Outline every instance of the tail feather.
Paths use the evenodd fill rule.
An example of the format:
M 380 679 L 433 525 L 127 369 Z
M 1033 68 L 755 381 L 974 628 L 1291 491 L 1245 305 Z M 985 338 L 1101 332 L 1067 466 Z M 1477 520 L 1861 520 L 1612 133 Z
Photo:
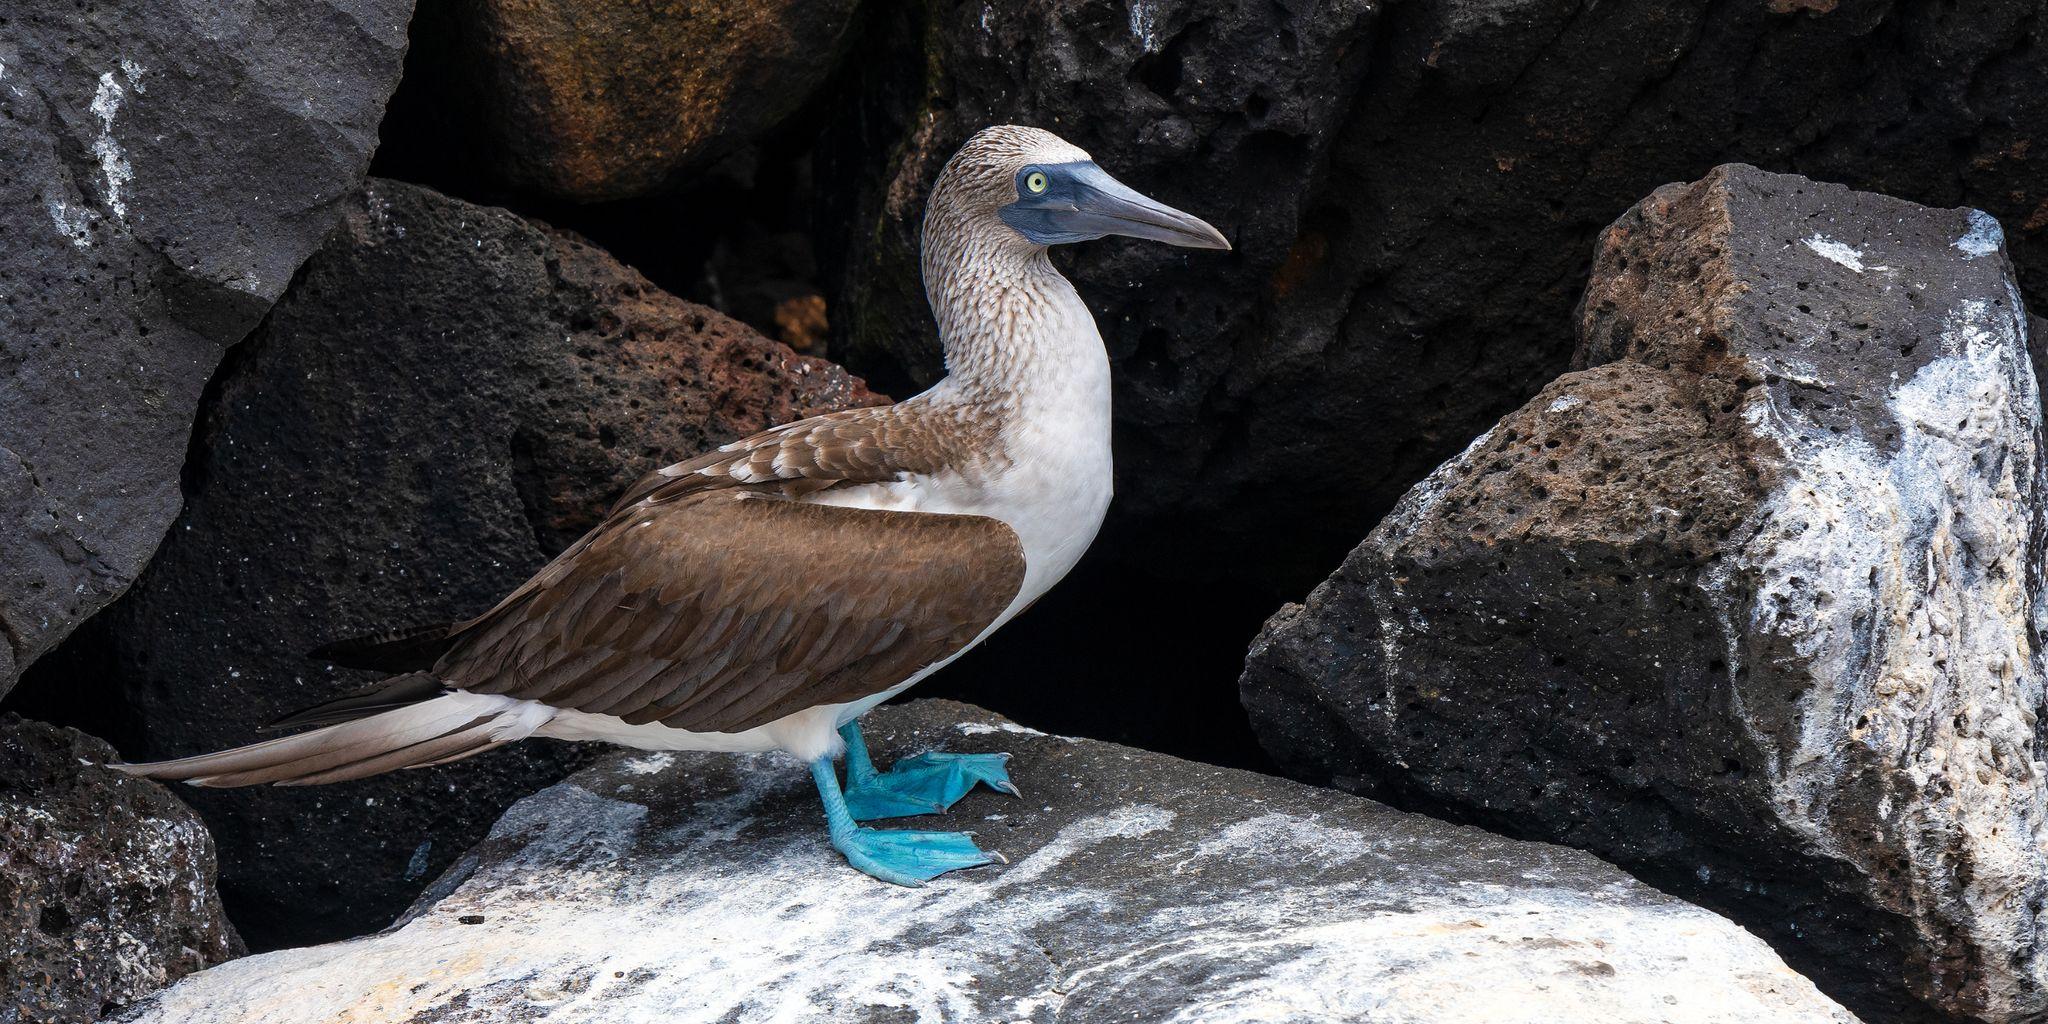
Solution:
M 423 673 L 412 673 L 382 680 L 346 696 L 294 712 L 262 727 L 263 731 L 275 731 L 320 725 L 339 724 L 434 699 L 449 692 L 436 677 Z
M 354 780 L 401 768 L 420 767 L 466 757 L 494 744 L 491 733 L 495 715 L 474 719 L 465 727 L 411 745 L 347 763 L 328 770 L 302 775 L 277 783 L 281 785 L 315 785 Z
M 117 764 L 112 766 L 132 775 L 161 780 L 180 780 L 203 786 L 224 787 L 262 784 L 307 785 L 351 780 L 392 770 L 455 761 L 530 735 L 554 715 L 551 707 L 502 696 L 453 692 L 430 700 L 301 733 L 204 755 L 144 764 Z

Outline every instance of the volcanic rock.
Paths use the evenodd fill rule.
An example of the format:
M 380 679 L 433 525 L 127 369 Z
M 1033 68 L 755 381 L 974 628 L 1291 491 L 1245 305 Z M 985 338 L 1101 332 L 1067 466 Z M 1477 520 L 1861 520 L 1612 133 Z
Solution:
M 115 758 L 112 747 L 80 732 L 0 715 L 0 1018 L 14 1023 L 95 1021 L 111 1009 L 132 1003 L 183 976 L 242 953 L 241 943 L 224 916 L 214 888 L 214 845 L 197 816 L 160 785 L 100 767 Z
M 1274 1021 L 1534 1024 L 1570 1020 L 1811 1024 L 1854 1021 L 1740 927 L 1636 883 L 1590 856 L 1397 812 L 1355 797 L 1098 742 L 1043 735 L 964 705 L 925 701 L 875 712 L 868 733 L 884 758 L 930 748 L 1009 751 L 1025 800 L 975 793 L 945 815 L 904 826 L 969 829 L 1010 863 L 944 877 L 921 889 L 894 888 L 852 871 L 827 844 L 814 790 L 800 765 L 771 756 L 621 754 L 519 804 L 391 931 L 348 942 L 252 957 L 194 977 L 127 1019 L 135 1024 L 311 1024 L 336 1020 L 791 1021 Z
M 134 581 L 179 509 L 179 473 L 201 391 L 226 350 L 253 327 L 337 218 L 366 171 L 384 103 L 397 83 L 410 0 L 220 3 L 168 0 L 160 3 L 10 4 L 0 38 L 0 312 L 0 596 L 0 695 L 29 665 Z
M 1579 364 L 1417 486 L 1306 602 L 1275 615 L 1252 648 L 1241 691 L 1265 746 L 1291 773 L 1592 851 L 1753 926 L 1824 987 L 1872 1018 L 2035 1019 L 2048 1010 L 2041 907 L 2048 898 L 2048 790 L 2041 766 L 2048 517 L 2039 399 L 2023 310 L 1996 220 L 1976 210 L 1946 210 L 1730 165 L 1693 184 L 1660 188 L 1605 232 L 1580 313 Z
M 736 3 L 551 0 L 465 0 L 428 7 L 415 27 L 406 84 L 393 104 L 392 132 L 440 151 L 422 155 L 453 180 L 498 182 L 578 202 L 622 199 L 658 192 L 758 140 L 806 102 L 831 73 L 846 45 L 857 0 L 746 0 Z

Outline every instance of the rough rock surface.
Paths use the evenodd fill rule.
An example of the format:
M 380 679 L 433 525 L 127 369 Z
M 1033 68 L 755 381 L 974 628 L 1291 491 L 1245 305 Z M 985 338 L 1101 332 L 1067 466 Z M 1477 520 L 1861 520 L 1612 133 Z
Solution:
M 870 132 L 841 147 L 868 187 L 863 206 L 822 220 L 847 226 L 835 260 L 846 269 L 833 312 L 838 359 L 892 389 L 891 364 L 918 381 L 937 374 L 935 339 L 916 283 L 915 237 L 923 190 L 964 135 L 985 122 L 1020 121 L 1063 132 L 1131 184 L 1212 220 L 1239 246 L 1235 255 L 1185 254 L 1141 242 L 1076 246 L 1068 257 L 1117 365 L 1119 495 L 1110 526 L 1122 553 L 1179 572 L 1265 576 L 1294 590 L 1320 576 L 1420 477 L 1568 367 L 1572 310 L 1597 232 L 1653 188 L 1734 159 L 1937 204 L 1982 206 L 2014 228 L 2013 251 L 2037 305 L 2048 293 L 2048 89 L 2048 8 L 2031 0 L 1963 0 L 1959 3 L 1588 3 L 1581 0 L 1425 0 L 1370 6 L 1361 3 L 1034 0 L 1010 4 L 930 3 L 928 20 L 893 33 L 924 52 L 869 62 L 872 77 L 900 67 L 904 82 L 861 90 L 886 110 L 841 120 Z M 825 167 L 819 181 L 847 180 L 856 170 Z M 1199 542 L 1220 557 L 1190 557 Z
M 7 715 L 0 717 L 0 1019 L 15 1024 L 94 1021 L 114 1007 L 129 1005 L 180 977 L 243 952 L 214 891 L 214 846 L 197 816 L 161 786 L 98 766 L 116 758 L 111 746 L 83 734 Z
M 9 5 L 0 41 L 0 385 L 0 666 L 0 695 L 30 663 L 132 583 L 178 511 L 178 475 L 200 393 L 226 349 L 251 329 L 333 223 L 367 168 L 379 118 L 398 77 L 411 0 L 218 3 L 171 0 L 143 5 L 106 3 Z
M 375 677 L 306 662 L 302 653 L 334 638 L 479 614 L 593 523 L 617 493 L 639 473 L 778 422 L 880 399 L 831 363 L 799 357 L 715 312 L 669 297 L 592 247 L 502 210 L 469 205 L 411 186 L 374 180 L 227 372 L 196 439 L 186 510 L 143 579 L 34 682 L 94 695 L 110 684 L 137 719 L 119 733 L 131 758 L 180 756 L 256 740 L 263 723 Z M 188 792 L 220 840 L 222 892 L 253 945 L 353 934 L 387 923 L 435 873 L 484 832 L 508 803 L 567 771 L 566 748 L 528 743 L 460 763 L 331 787 Z
M 1497 827 L 1590 849 L 1683 894 L 1696 894 L 1767 934 L 1793 962 L 1869 1016 L 1913 1013 L 1912 1000 L 1953 1018 L 2016 1021 L 2048 1013 L 2041 906 L 2048 897 L 2048 780 L 2042 772 L 2043 632 L 2048 623 L 2041 409 L 2021 305 L 1996 221 L 1975 210 L 1942 210 L 1733 165 L 1695 183 L 1661 188 L 1605 232 L 1581 311 L 1579 364 L 1418 486 L 1306 603 L 1275 615 L 1253 648 L 1241 689 L 1266 747 L 1295 775 L 1456 811 Z
M 1269 777 L 1200 766 L 1115 745 L 1045 736 L 960 704 L 929 700 L 877 712 L 869 729 L 885 757 L 927 748 L 1009 751 L 1026 799 L 971 795 L 945 818 L 1010 856 L 1010 864 L 944 877 L 921 891 L 886 886 L 849 870 L 826 843 L 812 785 L 799 765 L 767 756 L 623 754 L 521 803 L 391 931 L 358 940 L 249 958 L 189 979 L 128 1019 L 182 1024 L 464 1020 L 978 1021 L 1397 1022 L 1851 1022 L 1750 934 L 1709 913 L 1662 895 L 1582 853 L 1508 840 Z
M 614 200 L 653 193 L 760 138 L 805 103 L 829 76 L 845 46 L 857 0 L 744 0 L 732 4 L 668 0 L 590 3 L 579 0 L 458 0 L 426 7 L 414 29 L 406 83 L 394 103 L 392 132 L 456 139 L 438 159 L 459 178 L 493 180 L 575 201 Z

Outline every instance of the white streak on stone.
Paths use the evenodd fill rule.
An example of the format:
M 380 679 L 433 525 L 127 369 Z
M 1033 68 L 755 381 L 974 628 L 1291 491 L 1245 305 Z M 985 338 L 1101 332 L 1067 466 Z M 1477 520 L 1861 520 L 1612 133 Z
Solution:
M 1151 53 L 1158 49 L 1160 41 L 1157 34 L 1157 25 L 1158 11 L 1152 5 L 1150 0 L 1129 0 L 1129 24 L 1131 34 L 1139 43 L 1144 52 Z
M 960 722 L 956 727 L 959 732 L 965 735 L 984 735 L 1002 732 L 1032 736 L 1046 736 L 1042 731 L 1006 721 L 993 724 L 978 722 Z
M 123 194 L 133 178 L 132 169 L 113 134 L 114 120 L 121 107 L 126 92 L 111 70 L 100 75 L 98 88 L 89 109 L 100 120 L 100 130 L 91 147 L 100 167 L 104 183 L 106 205 L 116 220 L 125 223 L 127 215 Z M 129 78 L 139 77 L 140 69 L 136 68 Z M 124 61 L 124 67 L 133 67 L 132 63 Z
M 1843 243 L 1820 234 L 1815 234 L 1803 240 L 1805 246 L 1818 255 L 1860 274 L 1866 269 L 1862 261 L 1863 254 L 1858 250 Z
M 645 756 L 637 757 L 622 764 L 620 769 L 633 775 L 650 775 L 658 773 L 671 765 L 674 759 L 672 755 L 664 753 L 656 753 Z
M 58 232 L 71 241 L 74 246 L 81 249 L 88 248 L 92 244 L 91 227 L 94 216 L 91 210 L 74 208 L 64 201 L 52 199 L 46 205 L 48 213 Z
M 1998 251 L 2004 245 L 2004 237 L 2001 225 L 1993 216 L 1981 210 L 1970 209 L 1967 214 L 1970 230 L 1953 243 L 1953 247 L 1961 251 L 1966 259 L 1972 259 Z
M 1748 622 L 1723 622 L 1731 636 L 1748 635 L 1751 648 L 1782 642 L 1808 663 L 1805 675 L 1838 684 L 1813 687 L 1801 696 L 1796 743 L 1784 757 L 1779 795 L 1815 844 L 1853 860 L 1864 855 L 1829 828 L 1830 815 L 1848 802 L 1870 800 L 1876 817 L 1897 830 L 1897 842 L 1930 849 L 1957 846 L 1971 867 L 1967 880 L 1940 875 L 1901 880 L 1904 890 L 1952 905 L 1941 917 L 1965 923 L 2008 921 L 2011 907 L 2038 898 L 2048 873 L 2048 806 L 2037 782 L 2035 728 L 2026 710 L 2045 706 L 2044 665 L 2030 642 L 2041 553 L 2040 409 L 2016 293 L 2000 306 L 1979 298 L 1960 302 L 1948 315 L 1937 356 L 1892 390 L 1887 404 L 1899 438 L 1881 449 L 1858 437 L 1839 435 L 1762 400 L 1744 410 L 1752 429 L 1783 446 L 1790 470 L 1753 519 L 1758 528 L 1728 571 L 1755 581 Z M 1856 791 L 1876 771 L 1920 788 L 1909 801 Z M 1716 602 L 1740 601 L 1740 589 L 1708 583 Z M 1946 859 L 1906 862 L 1918 871 Z M 2048 984 L 2046 965 L 2035 969 L 2037 983 Z

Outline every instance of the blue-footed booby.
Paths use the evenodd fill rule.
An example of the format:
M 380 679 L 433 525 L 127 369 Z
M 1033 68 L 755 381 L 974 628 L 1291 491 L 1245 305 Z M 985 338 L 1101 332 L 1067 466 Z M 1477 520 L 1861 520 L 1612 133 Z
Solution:
M 466 621 L 344 641 L 313 653 L 337 663 L 391 672 L 381 684 L 277 722 L 312 730 L 213 754 L 122 768 L 136 775 L 214 786 L 322 784 L 463 758 L 529 736 L 602 741 L 650 750 L 784 751 L 808 763 L 822 799 L 831 842 L 858 870 L 904 886 L 993 860 L 964 833 L 873 829 L 858 821 L 943 811 L 978 783 L 1014 794 L 1003 755 L 918 754 L 881 771 L 869 760 L 858 717 L 960 656 L 1046 592 L 1073 567 L 1098 531 L 1112 494 L 1110 366 L 1097 327 L 1078 293 L 1048 260 L 1048 247 L 1118 234 L 1209 250 L 1230 247 L 1216 228 L 1121 185 L 1080 149 L 1040 129 L 1001 125 L 976 133 L 940 171 L 923 219 L 922 271 L 948 374 L 929 390 L 892 406 L 841 411 L 771 429 L 642 477 L 615 503 L 605 520 L 484 614 Z M 833 760 L 848 761 L 843 788 Z

